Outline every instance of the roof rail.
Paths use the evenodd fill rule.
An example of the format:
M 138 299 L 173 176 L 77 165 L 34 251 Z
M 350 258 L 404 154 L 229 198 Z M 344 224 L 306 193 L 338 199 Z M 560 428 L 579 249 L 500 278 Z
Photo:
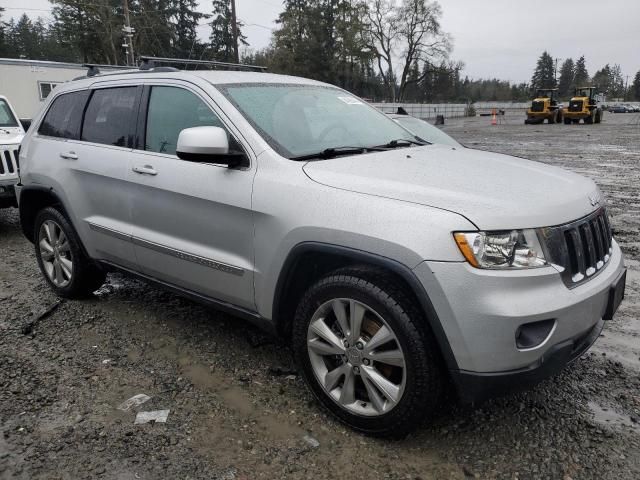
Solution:
M 140 70 L 148 70 L 155 69 L 157 63 L 166 63 L 187 65 L 205 65 L 215 69 L 236 70 L 266 71 L 268 67 L 261 66 L 215 61 L 172 58 L 145 56 L 140 56 Z

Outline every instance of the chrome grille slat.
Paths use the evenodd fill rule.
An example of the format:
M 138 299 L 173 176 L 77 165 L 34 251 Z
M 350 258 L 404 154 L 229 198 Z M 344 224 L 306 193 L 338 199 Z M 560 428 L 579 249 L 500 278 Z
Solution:
M 607 263 L 610 259 L 612 251 L 612 239 L 611 230 L 605 209 L 601 208 L 588 216 L 568 224 L 543 229 L 546 249 L 553 264 L 560 266 L 562 270 L 561 276 L 566 286 L 572 288 L 581 284 L 594 277 Z

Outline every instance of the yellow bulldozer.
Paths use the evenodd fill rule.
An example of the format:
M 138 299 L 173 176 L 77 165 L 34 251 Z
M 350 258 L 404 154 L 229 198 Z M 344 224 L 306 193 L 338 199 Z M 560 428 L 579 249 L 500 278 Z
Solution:
M 568 106 L 564 110 L 564 124 L 576 123 L 583 119 L 585 124 L 601 123 L 604 115 L 604 111 L 597 99 L 597 91 L 596 87 L 581 87 L 575 89 L 574 95 L 571 99 Z
M 558 88 L 549 88 L 547 89 L 537 89 L 536 96 L 532 101 L 531 105 L 527 111 L 527 117 L 524 124 L 539 124 L 547 120 L 549 124 L 561 123 L 563 118 L 563 111 L 562 107 L 558 102 Z

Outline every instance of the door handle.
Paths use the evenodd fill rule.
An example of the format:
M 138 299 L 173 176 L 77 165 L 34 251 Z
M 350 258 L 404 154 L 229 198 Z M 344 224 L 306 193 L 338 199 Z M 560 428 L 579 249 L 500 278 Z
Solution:
M 135 166 L 132 169 L 133 172 L 141 174 L 150 175 L 154 176 L 157 175 L 157 171 L 150 165 L 145 165 L 141 167 Z
M 73 151 L 70 151 L 66 153 L 60 153 L 59 156 L 64 159 L 71 160 L 76 160 L 78 159 L 78 155 Z

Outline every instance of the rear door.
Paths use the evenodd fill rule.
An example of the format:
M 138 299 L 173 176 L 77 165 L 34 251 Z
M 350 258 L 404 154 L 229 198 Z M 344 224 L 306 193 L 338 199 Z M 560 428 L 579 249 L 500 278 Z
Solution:
M 91 257 L 110 261 L 129 268 L 136 268 L 135 255 L 130 239 L 131 229 L 130 197 L 126 182 L 135 130 L 136 118 L 141 87 L 126 87 L 89 89 L 63 94 L 54 100 L 31 144 L 29 157 L 42 164 L 32 169 L 42 176 L 37 181 L 54 189 L 63 199 L 77 231 Z
M 80 140 L 73 145 L 77 159 L 68 161 L 75 166 L 75 196 L 74 209 L 80 213 L 89 236 L 92 256 L 132 269 L 136 268 L 135 254 L 130 240 L 131 230 L 131 197 L 127 179 L 135 133 L 137 109 L 142 87 L 131 85 L 115 87 L 94 88 L 84 113 Z
M 137 260 L 144 274 L 154 278 L 212 298 L 251 310 L 255 310 L 253 295 L 254 256 L 253 251 L 253 217 L 251 207 L 251 196 L 255 165 L 254 158 L 248 168 L 230 169 L 225 166 L 180 160 L 175 153 L 179 132 L 185 128 L 208 125 L 225 128 L 230 136 L 230 143 L 235 150 L 250 151 L 236 140 L 239 136 L 204 91 L 191 84 L 176 81 L 172 84 L 145 85 L 138 128 L 140 143 L 135 152 L 128 178 L 131 183 L 136 185 L 132 199 L 133 238 Z

